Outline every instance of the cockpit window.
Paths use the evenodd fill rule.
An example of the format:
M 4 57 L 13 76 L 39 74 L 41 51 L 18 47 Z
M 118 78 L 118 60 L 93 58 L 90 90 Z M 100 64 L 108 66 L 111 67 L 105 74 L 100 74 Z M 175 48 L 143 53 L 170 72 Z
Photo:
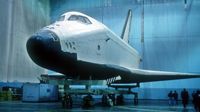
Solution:
M 71 16 L 70 16 L 68 20 L 73 21 L 78 19 L 78 16 L 74 15 L 73 15 Z
M 66 16 L 62 16 L 57 20 L 60 21 L 64 21 L 65 17 Z
M 77 21 L 87 24 L 92 24 L 90 20 L 86 17 L 78 15 L 72 15 L 67 19 L 70 21 Z

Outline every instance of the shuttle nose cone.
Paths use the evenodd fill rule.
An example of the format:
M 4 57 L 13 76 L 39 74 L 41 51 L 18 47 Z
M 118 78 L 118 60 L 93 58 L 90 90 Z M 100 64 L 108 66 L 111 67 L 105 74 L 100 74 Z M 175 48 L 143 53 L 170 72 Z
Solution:
M 27 49 L 28 51 L 41 50 L 43 48 L 53 47 L 52 46 L 52 44 L 59 41 L 59 39 L 56 34 L 52 32 L 47 30 L 42 30 L 44 31 L 41 31 L 30 37 L 28 41 L 27 42 Z
M 45 45 L 45 43 L 43 39 L 43 37 L 36 35 L 32 36 L 30 37 L 32 38 L 29 38 L 26 45 L 28 53 L 29 53 L 29 55 L 37 54 L 41 52 L 41 49 L 44 49 Z
M 42 59 L 43 61 L 46 57 L 47 51 L 45 44 L 45 40 L 43 39 L 44 37 L 37 35 L 33 35 L 35 36 L 31 36 L 31 38 L 27 41 L 26 48 L 27 46 L 27 51 L 30 57 L 35 63 L 39 65 L 43 63 Z
M 56 50 L 59 46 L 58 47 L 59 43 L 59 39 L 58 36 L 54 33 L 50 31 L 46 30 L 42 30 L 44 31 L 41 31 L 35 34 L 29 38 L 26 45 L 27 49 L 27 51 L 29 55 L 32 59 L 32 60 L 36 62 L 40 60 L 40 59 L 44 59 L 49 57 L 47 56 L 50 54 L 52 54 L 52 52 L 56 51 Z
M 27 47 L 28 49 L 33 48 L 39 47 L 40 45 L 40 47 L 45 46 L 42 44 L 44 44 L 43 40 L 44 41 L 43 39 L 44 38 L 38 35 L 34 35 L 30 37 L 27 42 Z

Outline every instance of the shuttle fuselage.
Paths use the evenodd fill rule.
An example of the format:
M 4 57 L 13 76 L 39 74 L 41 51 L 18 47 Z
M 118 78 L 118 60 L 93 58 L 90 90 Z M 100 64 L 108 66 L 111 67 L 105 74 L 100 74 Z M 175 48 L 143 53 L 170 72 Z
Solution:
M 136 50 L 134 49 L 115 34 L 104 25 L 96 20 L 84 14 L 76 12 L 69 12 L 62 15 L 59 20 L 54 23 L 50 25 L 45 27 L 39 31 L 30 38 L 27 43 L 27 48 L 30 56 L 34 62 L 43 67 L 51 70 L 65 74 L 71 77 L 83 78 L 86 79 L 90 77 L 93 79 L 105 79 L 117 75 L 117 73 L 110 73 L 111 71 L 107 71 L 105 66 L 107 65 L 120 66 L 126 68 L 138 68 L 140 60 L 140 58 Z
M 33 35 L 30 38 L 27 42 L 27 50 L 29 55 L 34 62 L 40 66 L 63 74 L 70 78 L 74 79 L 87 80 L 102 80 L 112 78 L 112 81 L 115 82 L 117 77 L 119 82 L 127 83 L 155 81 L 166 80 L 178 79 L 199 77 L 199 75 L 195 75 L 191 74 L 170 72 L 155 71 L 145 70 L 139 69 L 140 57 L 137 51 L 133 48 L 127 43 L 127 37 L 125 41 L 123 40 L 104 25 L 91 17 L 81 13 L 77 12 L 69 12 L 62 15 L 59 20 L 52 24 L 43 28 Z M 128 31 L 126 29 L 125 33 Z M 127 36 L 127 34 L 124 35 Z

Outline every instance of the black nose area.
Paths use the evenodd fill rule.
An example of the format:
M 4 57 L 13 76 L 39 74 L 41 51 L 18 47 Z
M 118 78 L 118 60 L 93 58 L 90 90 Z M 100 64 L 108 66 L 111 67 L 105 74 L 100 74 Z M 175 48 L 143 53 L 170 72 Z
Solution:
M 54 48 L 54 44 L 59 42 L 59 38 L 58 37 L 54 32 L 46 30 L 42 31 L 41 31 L 37 33 L 32 36 L 31 37 L 27 42 L 27 50 L 30 51 L 34 51 L 36 52 L 39 51 L 47 49 L 46 50 L 53 48 Z
M 58 36 L 53 32 L 51 31 L 46 30 L 38 32 L 29 38 L 26 45 L 29 56 L 33 59 L 32 60 L 36 62 L 36 63 L 40 61 L 41 60 L 45 60 L 49 59 L 50 61 L 50 57 L 49 56 L 53 54 L 59 50 L 60 48 L 60 44 Z
M 38 33 L 30 37 L 27 42 L 27 47 L 26 45 L 27 49 L 27 50 L 29 54 L 29 55 L 33 55 L 34 56 L 41 53 L 43 54 L 44 53 L 48 50 L 48 48 L 53 41 L 53 39 L 47 34 L 43 32 L 42 33 Z
M 28 54 L 32 60 L 34 62 L 38 65 L 44 68 L 45 68 L 58 72 L 65 74 L 70 74 L 70 77 L 74 77 L 77 75 L 73 76 L 73 74 L 76 74 L 76 67 L 77 55 L 78 54 L 74 53 L 63 52 L 61 48 L 60 40 L 56 33 L 52 32 L 54 31 L 45 30 L 41 30 L 29 38 L 26 45 Z
M 33 36 L 32 35 L 30 39 L 28 39 L 27 44 L 27 51 L 30 51 L 30 53 L 32 52 L 36 52 L 35 53 L 40 51 L 42 51 L 40 50 L 45 48 L 45 41 L 42 36 L 36 35 Z

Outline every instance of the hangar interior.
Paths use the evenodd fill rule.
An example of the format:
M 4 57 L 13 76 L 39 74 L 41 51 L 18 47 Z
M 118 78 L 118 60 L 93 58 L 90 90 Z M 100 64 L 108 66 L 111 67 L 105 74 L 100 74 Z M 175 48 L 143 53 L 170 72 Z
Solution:
M 51 73 L 51 71 L 46 70 L 33 63 L 31 59 L 28 56 L 26 49 L 26 41 L 34 32 L 47 25 L 56 21 L 59 17 L 62 14 L 69 11 L 78 11 L 86 14 L 96 19 L 104 24 L 118 35 L 121 35 L 126 16 L 129 9 L 133 11 L 133 16 L 131 26 L 131 32 L 129 42 L 131 46 L 138 50 L 143 60 L 140 67 L 144 69 L 179 72 L 200 73 L 200 31 L 199 33 L 200 19 L 200 0 L 83 0 L 36 0 L 1 0 L 0 3 L 0 26 L 4 26 L 0 28 L 0 52 L 1 56 L 0 65 L 0 80 L 2 84 L 15 82 L 38 82 L 37 77 L 44 73 Z M 171 90 L 176 90 L 180 92 L 182 88 L 186 88 L 192 91 L 199 88 L 200 83 L 200 79 L 183 79 L 185 80 L 180 80 L 156 82 L 142 83 L 140 88 L 133 89 L 139 92 L 139 98 L 144 99 L 167 99 L 167 93 Z

